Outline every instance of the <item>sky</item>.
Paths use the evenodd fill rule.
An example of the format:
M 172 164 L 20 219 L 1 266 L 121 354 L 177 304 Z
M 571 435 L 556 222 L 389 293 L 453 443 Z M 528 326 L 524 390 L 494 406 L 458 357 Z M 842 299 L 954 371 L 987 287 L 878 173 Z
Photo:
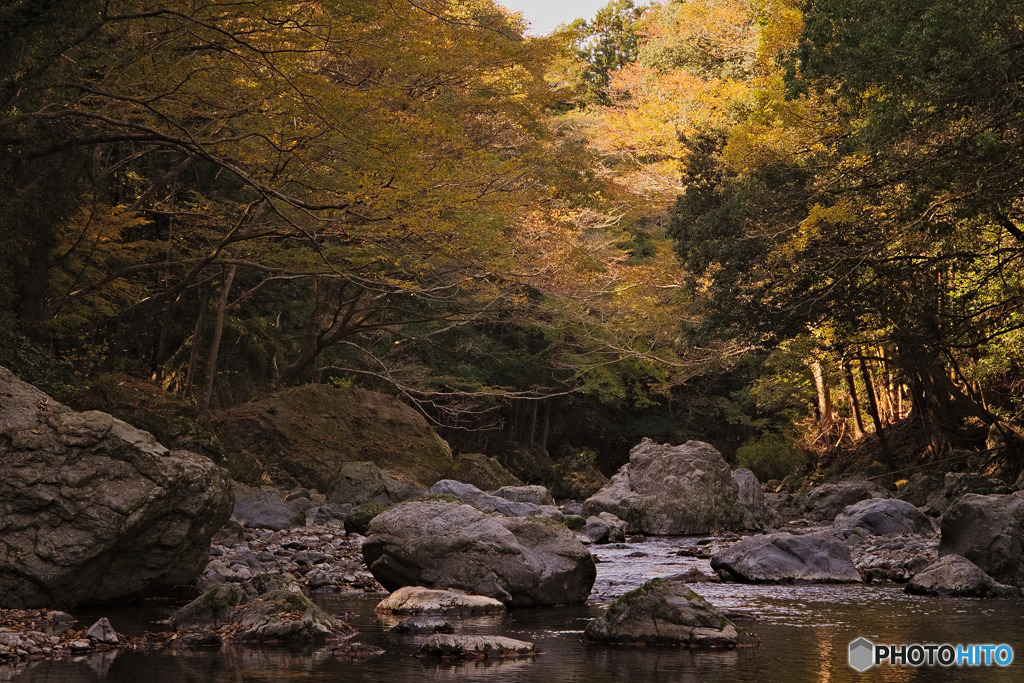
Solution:
M 531 24 L 530 33 L 537 35 L 544 35 L 550 33 L 559 23 L 568 23 L 577 18 L 591 19 L 601 7 L 607 4 L 609 0 L 497 0 L 501 4 L 512 11 L 520 11 Z

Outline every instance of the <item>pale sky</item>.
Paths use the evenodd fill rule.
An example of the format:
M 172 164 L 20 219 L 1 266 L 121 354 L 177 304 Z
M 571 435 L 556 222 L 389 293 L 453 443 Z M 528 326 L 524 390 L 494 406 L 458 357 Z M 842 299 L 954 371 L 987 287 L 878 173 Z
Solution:
M 522 12 L 527 21 L 531 24 L 530 33 L 538 35 L 545 35 L 549 33 L 560 23 L 568 23 L 577 18 L 591 19 L 601 7 L 607 4 L 609 0 L 498 0 L 498 2 L 510 10 Z

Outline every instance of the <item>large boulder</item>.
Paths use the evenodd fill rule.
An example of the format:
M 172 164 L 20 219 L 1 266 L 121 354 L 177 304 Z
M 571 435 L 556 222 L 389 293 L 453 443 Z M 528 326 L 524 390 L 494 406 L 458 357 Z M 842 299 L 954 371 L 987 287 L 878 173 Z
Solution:
M 998 581 L 1024 588 L 1024 491 L 1011 494 L 987 495 L 967 494 L 960 498 L 941 518 L 939 556 L 951 554 L 961 555 L 973 562 Z
M 827 534 L 792 535 L 786 532 L 745 538 L 711 557 L 711 565 L 724 580 L 746 583 L 830 583 L 861 582 L 861 577 L 852 561 L 849 547 Z
M 400 480 L 371 461 L 343 463 L 339 469 L 335 485 L 328 495 L 327 500 L 332 503 L 357 505 L 368 503 L 385 506 L 420 496 L 424 493 L 425 489 L 412 483 Z
M 170 451 L 155 441 L 151 435 L 103 412 L 74 412 L 0 366 L 0 607 L 67 607 L 171 590 L 192 583 L 208 562 L 211 535 L 229 519 L 233 494 L 226 474 L 206 458 L 187 451 Z
M 337 388 L 326 385 L 305 385 L 287 389 L 226 411 L 218 417 L 217 431 L 227 465 L 233 477 L 249 485 L 271 484 L 287 488 L 302 486 L 328 492 L 335 488 L 339 467 L 346 462 L 369 461 L 409 481 L 426 487 L 441 478 L 453 463 L 449 446 L 433 432 L 425 419 L 412 408 L 389 396 L 358 388 Z
M 947 472 L 944 477 L 942 490 L 933 492 L 927 499 L 928 505 L 940 514 L 946 512 L 955 502 L 968 493 L 981 495 L 1004 494 L 1011 493 L 1013 489 L 1000 479 L 969 472 Z
M 762 487 L 755 474 L 749 469 L 741 468 L 732 472 L 732 476 L 739 489 L 739 498 L 745 509 L 743 528 L 750 530 L 755 530 L 767 527 L 778 527 L 785 523 L 780 513 L 767 505 Z
M 580 603 L 586 600 L 596 577 L 596 568 L 589 552 L 562 523 L 543 518 L 507 517 L 485 513 L 470 505 L 443 501 L 412 501 L 397 505 L 374 518 L 362 548 L 364 560 L 376 579 L 387 589 L 393 591 L 404 586 L 456 589 L 497 599 L 508 605 L 544 605 Z
M 564 514 L 552 504 L 540 504 L 496 495 L 484 492 L 472 485 L 452 480 L 442 480 L 435 483 L 428 491 L 429 496 L 445 496 L 473 506 L 485 512 L 492 512 L 511 517 L 546 517 L 560 522 L 564 520 Z M 515 490 L 531 489 L 534 487 L 515 487 Z
M 681 582 L 655 578 L 639 588 L 624 595 L 610 606 L 606 615 L 590 622 L 585 629 L 584 636 L 588 641 L 633 645 L 664 645 L 694 648 L 734 648 L 743 641 L 744 633 L 721 612 Z
M 692 440 L 680 446 L 659 445 L 646 438 L 630 451 L 630 462 L 623 466 L 599 492 L 584 502 L 584 515 L 588 517 L 608 512 L 627 522 L 630 532 L 671 535 L 701 534 L 742 528 L 746 510 L 739 498 L 739 488 L 722 456 L 711 445 Z
M 945 595 L 959 597 L 1020 597 L 1020 589 L 996 582 L 978 566 L 960 555 L 950 554 L 944 556 L 911 578 L 905 589 L 907 594 L 930 595 Z
M 820 521 L 826 521 L 830 522 L 847 507 L 857 502 L 871 498 L 890 498 L 891 494 L 885 489 L 871 482 L 864 480 L 847 480 L 842 482 L 824 484 L 804 491 L 795 499 L 795 505 L 811 518 Z
M 898 499 L 870 498 L 846 507 L 834 520 L 834 528 L 875 536 L 930 535 L 934 534 L 934 529 L 928 518 L 910 503 Z

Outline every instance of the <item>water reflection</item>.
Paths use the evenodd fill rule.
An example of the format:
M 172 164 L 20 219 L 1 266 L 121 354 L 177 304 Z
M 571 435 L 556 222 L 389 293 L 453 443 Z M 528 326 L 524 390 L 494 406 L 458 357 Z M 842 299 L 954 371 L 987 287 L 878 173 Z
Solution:
M 385 654 L 364 662 L 352 662 L 313 650 L 231 648 L 162 654 L 123 652 L 111 658 L 39 663 L 24 669 L 0 669 L 0 681 L 121 682 L 134 681 L 216 683 L 288 681 L 337 681 L 401 683 L 426 680 L 499 682 L 574 681 L 601 683 L 616 681 L 697 681 L 701 683 L 787 681 L 874 681 L 893 683 L 941 679 L 956 681 L 1024 681 L 1024 602 L 945 599 L 907 596 L 896 586 L 748 586 L 729 584 L 700 584 L 693 587 L 715 605 L 731 613 L 760 638 L 761 647 L 721 652 L 698 652 L 667 648 L 635 648 L 584 645 L 581 635 L 587 622 L 604 612 L 603 604 L 653 577 L 673 575 L 694 567 L 709 573 L 708 561 L 677 555 L 681 547 L 694 544 L 694 539 L 650 539 L 647 543 L 619 548 L 599 547 L 598 583 L 595 603 L 575 607 L 514 610 L 504 615 L 450 620 L 458 632 L 497 634 L 535 642 L 542 655 L 526 660 L 457 663 L 418 659 L 412 655 L 427 634 L 397 635 L 386 630 L 399 620 L 373 613 L 380 596 L 321 597 L 317 599 L 330 613 L 350 612 L 360 641 L 385 649 Z M 862 635 L 878 643 L 906 644 L 916 642 L 952 643 L 1007 642 L 1014 648 L 1017 660 L 1010 668 L 948 669 L 874 668 L 860 675 L 847 665 L 847 644 Z M 165 607 L 145 613 L 134 611 L 110 618 L 116 629 L 142 631 L 167 613 Z M 647 557 L 626 557 L 641 548 Z

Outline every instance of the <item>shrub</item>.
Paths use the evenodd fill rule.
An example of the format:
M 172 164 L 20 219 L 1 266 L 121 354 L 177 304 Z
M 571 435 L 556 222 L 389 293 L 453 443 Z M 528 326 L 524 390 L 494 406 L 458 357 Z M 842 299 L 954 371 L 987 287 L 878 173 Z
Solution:
M 807 454 L 797 446 L 793 437 L 777 433 L 767 433 L 747 441 L 744 445 L 737 449 L 738 466 L 752 470 L 761 482 L 773 479 L 784 479 L 789 475 L 799 472 L 807 465 Z

